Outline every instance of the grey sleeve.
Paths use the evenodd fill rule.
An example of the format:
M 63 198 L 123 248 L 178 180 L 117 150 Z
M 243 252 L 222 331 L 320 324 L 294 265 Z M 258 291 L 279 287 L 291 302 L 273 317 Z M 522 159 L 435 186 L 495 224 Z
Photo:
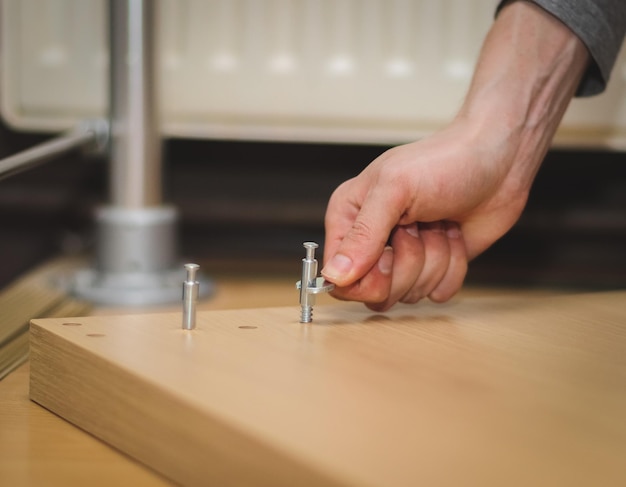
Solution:
M 626 32 L 626 0 L 526 0 L 536 4 L 557 18 L 571 29 L 588 48 L 592 62 L 585 73 L 576 93 L 577 96 L 589 96 L 602 92 L 605 88 L 618 55 Z M 512 0 L 502 0 L 497 7 L 498 11 Z

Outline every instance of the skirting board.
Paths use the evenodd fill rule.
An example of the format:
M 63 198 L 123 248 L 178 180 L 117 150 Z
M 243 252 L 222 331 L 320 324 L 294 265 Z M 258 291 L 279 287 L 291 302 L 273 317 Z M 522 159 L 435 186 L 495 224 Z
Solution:
M 31 399 L 177 483 L 187 485 L 314 486 L 521 485 L 624 485 L 626 465 L 626 292 L 538 298 L 469 298 L 442 305 L 399 306 L 386 314 L 374 314 L 358 303 L 316 307 L 312 324 L 299 324 L 299 307 L 199 312 L 196 330 L 182 331 L 180 313 L 33 320 L 31 324 Z

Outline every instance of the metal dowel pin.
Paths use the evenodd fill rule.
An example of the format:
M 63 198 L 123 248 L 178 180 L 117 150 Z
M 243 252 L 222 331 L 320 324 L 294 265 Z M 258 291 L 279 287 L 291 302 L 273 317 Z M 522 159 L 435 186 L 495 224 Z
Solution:
M 196 278 L 197 271 L 199 270 L 199 265 L 191 263 L 183 265 L 186 270 L 186 278 L 183 284 L 183 292 L 182 296 L 183 304 L 183 309 L 182 328 L 186 330 L 193 330 L 196 325 L 196 306 L 199 288 L 199 282 Z
M 300 323 L 310 323 L 313 319 L 313 307 L 315 303 L 315 295 L 325 292 L 328 292 L 334 289 L 334 284 L 327 282 L 321 277 L 317 277 L 318 262 L 315 258 L 315 250 L 320 246 L 314 242 L 304 242 L 303 246 L 306 250 L 306 254 L 304 259 L 302 259 L 302 273 L 301 280 L 296 283 L 296 288 L 300 290 L 300 296 L 301 314 Z

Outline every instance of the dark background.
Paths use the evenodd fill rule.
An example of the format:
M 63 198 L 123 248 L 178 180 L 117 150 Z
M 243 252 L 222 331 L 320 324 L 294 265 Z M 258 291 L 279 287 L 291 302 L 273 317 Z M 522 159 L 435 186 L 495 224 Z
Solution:
M 387 147 L 367 145 L 272 143 L 174 139 L 164 141 L 165 175 L 164 199 L 179 209 L 181 254 L 190 259 L 215 261 L 237 259 L 266 261 L 294 259 L 296 269 L 302 256 L 302 242 L 309 239 L 323 243 L 323 217 L 327 200 L 334 188 L 344 180 L 357 174 Z M 626 288 L 626 154 L 608 151 L 552 150 L 539 172 L 526 210 L 517 225 L 488 251 L 471 263 L 467 282 L 472 285 L 539 286 L 590 289 Z M 107 202 L 107 169 L 105 159 L 91 159 L 75 154 L 21 174 L 0 181 L 0 286 L 4 286 L 27 270 L 50 258 L 64 253 L 89 251 L 92 241 L 92 214 L 97 205 Z M 46 139 L 50 135 L 18 133 L 0 125 L 0 156 L 4 157 Z

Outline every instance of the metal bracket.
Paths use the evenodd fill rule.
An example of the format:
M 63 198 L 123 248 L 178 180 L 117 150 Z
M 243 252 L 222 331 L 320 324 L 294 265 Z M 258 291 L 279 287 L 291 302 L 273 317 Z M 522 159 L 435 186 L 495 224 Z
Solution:
M 333 290 L 335 286 L 334 284 L 329 282 L 320 276 L 316 278 L 314 282 L 315 282 L 314 286 L 307 286 L 306 291 L 309 294 L 318 294 L 325 293 L 329 292 Z M 299 291 L 301 288 L 301 281 L 296 282 L 296 287 Z

